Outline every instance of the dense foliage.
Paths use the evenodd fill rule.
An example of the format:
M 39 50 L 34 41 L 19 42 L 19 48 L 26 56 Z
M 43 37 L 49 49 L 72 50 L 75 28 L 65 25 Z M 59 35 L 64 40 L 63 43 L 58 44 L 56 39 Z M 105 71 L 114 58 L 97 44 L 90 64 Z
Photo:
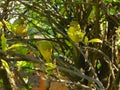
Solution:
M 104 90 L 119 90 L 120 86 L 119 84 L 120 74 L 120 52 L 119 54 L 120 46 L 120 35 L 119 37 L 120 29 L 120 4 L 119 0 L 1 0 L 0 5 L 0 38 L 1 36 L 0 45 L 0 73 L 1 81 L 0 79 L 1 87 L 5 87 L 5 90 L 16 90 L 19 88 L 25 90 L 30 90 L 33 86 L 34 81 L 31 77 L 31 73 L 42 72 L 46 75 L 50 82 L 54 81 L 58 81 L 65 84 L 71 90 L 87 90 L 91 89 Z

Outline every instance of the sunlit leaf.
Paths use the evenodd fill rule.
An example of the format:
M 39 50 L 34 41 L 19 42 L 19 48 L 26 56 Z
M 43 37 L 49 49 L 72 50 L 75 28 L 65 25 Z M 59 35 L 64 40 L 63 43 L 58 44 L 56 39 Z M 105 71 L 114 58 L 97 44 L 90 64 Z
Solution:
M 46 67 L 47 75 L 49 75 L 53 74 L 53 69 L 55 69 L 56 65 L 51 63 L 48 63 L 44 64 L 48 67 Z
M 9 70 L 10 68 L 8 64 L 5 60 L 0 60 L 2 61 L 2 65 L 7 69 Z
M 32 63 L 25 61 L 18 61 L 16 64 L 16 65 L 19 69 L 25 67 L 33 68 L 31 67 L 33 67 L 33 63 Z
M 10 68 L 7 62 L 6 61 L 1 59 L 2 64 L 6 70 L 8 75 L 10 76 L 8 77 L 12 77 L 14 74 L 10 72 Z
M 102 66 L 101 63 L 98 63 L 97 66 L 98 71 L 101 67 Z
M 52 68 L 52 69 L 55 68 L 55 65 L 51 63 L 46 63 L 45 65 Z
M 88 43 L 88 38 L 89 37 L 85 36 L 84 41 L 86 43 Z
M 10 32 L 12 27 L 10 23 L 4 20 L 4 22 L 8 30 L 9 30 Z
M 2 34 L 1 38 L 1 42 L 2 50 L 5 51 L 7 50 L 7 40 L 4 34 Z
M 102 40 L 98 39 L 99 38 L 95 38 L 88 41 L 90 43 L 102 43 Z
M 26 84 L 28 81 L 28 77 L 29 76 L 23 78 L 23 79 Z
M 7 50 L 9 50 L 19 54 L 23 54 L 26 55 L 28 53 L 29 49 L 28 50 L 27 45 L 21 43 L 18 43 L 14 44 L 10 46 L 9 46 Z
M 119 33 L 120 33 L 120 29 L 119 29 L 114 32 Z
M 7 50 L 19 47 L 27 46 L 26 45 L 19 43 L 16 44 L 14 44 L 7 48 L 9 49 Z
M 58 37 L 58 38 L 62 38 L 63 36 L 63 35 L 57 32 L 56 33 Z
M 3 25 L 1 21 L 0 23 L 0 27 L 1 29 Z

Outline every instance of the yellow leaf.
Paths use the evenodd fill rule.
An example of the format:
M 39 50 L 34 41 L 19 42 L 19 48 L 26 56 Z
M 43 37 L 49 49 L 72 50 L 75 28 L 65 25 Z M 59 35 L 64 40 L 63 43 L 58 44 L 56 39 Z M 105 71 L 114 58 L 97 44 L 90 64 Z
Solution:
M 120 29 L 119 29 L 114 32 L 119 33 L 120 33 Z
M 6 51 L 7 49 L 7 40 L 4 34 L 2 34 L 1 39 L 1 46 L 3 51 Z
M 0 23 L 0 27 L 1 29 L 3 25 L 1 21 Z
M 57 67 L 56 66 L 55 64 L 49 62 L 45 64 L 47 66 L 53 68 Z
M 56 33 L 59 38 L 63 38 L 63 35 L 57 32 Z
M 26 46 L 26 45 L 19 43 L 15 44 L 14 44 L 7 48 L 9 49 L 7 50 L 19 47 Z
M 39 50 L 44 59 L 48 62 L 50 61 L 52 54 L 52 45 L 50 41 L 44 41 L 46 40 L 42 41 L 41 41 L 37 43 L 38 47 Z
M 5 68 L 9 70 L 10 68 L 7 62 L 6 61 L 1 59 L 2 63 Z
M 95 38 L 88 41 L 90 43 L 102 43 L 102 40 L 98 39 L 99 38 Z
M 84 41 L 86 43 L 88 43 L 88 38 L 89 37 L 85 36 Z
M 6 27 L 10 32 L 11 30 L 11 24 L 7 21 L 3 20 L 4 24 L 5 22 Z
M 10 70 L 10 68 L 8 64 L 5 60 L 1 59 L 2 64 L 6 70 L 9 77 L 13 77 L 14 75 Z

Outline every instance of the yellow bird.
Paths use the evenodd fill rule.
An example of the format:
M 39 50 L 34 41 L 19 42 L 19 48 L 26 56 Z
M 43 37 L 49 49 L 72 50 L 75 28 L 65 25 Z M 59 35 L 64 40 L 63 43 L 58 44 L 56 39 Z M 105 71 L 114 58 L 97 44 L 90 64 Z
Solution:
M 52 55 L 52 51 L 53 49 L 52 45 L 50 41 L 42 40 L 44 41 L 40 41 L 37 43 L 38 49 L 45 60 L 48 62 L 50 61 Z
M 70 27 L 68 29 L 67 33 L 70 39 L 75 42 L 79 42 L 82 41 L 83 38 L 85 34 L 86 33 L 82 32 L 79 24 L 77 21 L 71 21 L 70 23 Z
M 12 32 L 18 36 L 26 36 L 28 33 L 28 27 L 27 23 L 23 22 L 26 20 L 22 19 L 16 19 L 14 23 L 13 22 L 13 27 Z

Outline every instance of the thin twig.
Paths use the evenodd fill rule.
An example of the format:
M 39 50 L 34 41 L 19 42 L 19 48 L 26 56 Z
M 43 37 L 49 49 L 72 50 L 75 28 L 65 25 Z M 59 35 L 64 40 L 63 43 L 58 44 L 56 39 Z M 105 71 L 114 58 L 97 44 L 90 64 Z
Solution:
M 86 75 L 79 71 L 80 72 L 74 72 L 76 71 L 72 72 L 74 71 L 69 69 L 59 66 L 56 67 L 61 70 L 75 75 L 86 79 L 91 82 L 93 82 L 97 84 L 99 86 L 100 90 L 105 90 L 104 87 L 101 82 L 97 80 Z

